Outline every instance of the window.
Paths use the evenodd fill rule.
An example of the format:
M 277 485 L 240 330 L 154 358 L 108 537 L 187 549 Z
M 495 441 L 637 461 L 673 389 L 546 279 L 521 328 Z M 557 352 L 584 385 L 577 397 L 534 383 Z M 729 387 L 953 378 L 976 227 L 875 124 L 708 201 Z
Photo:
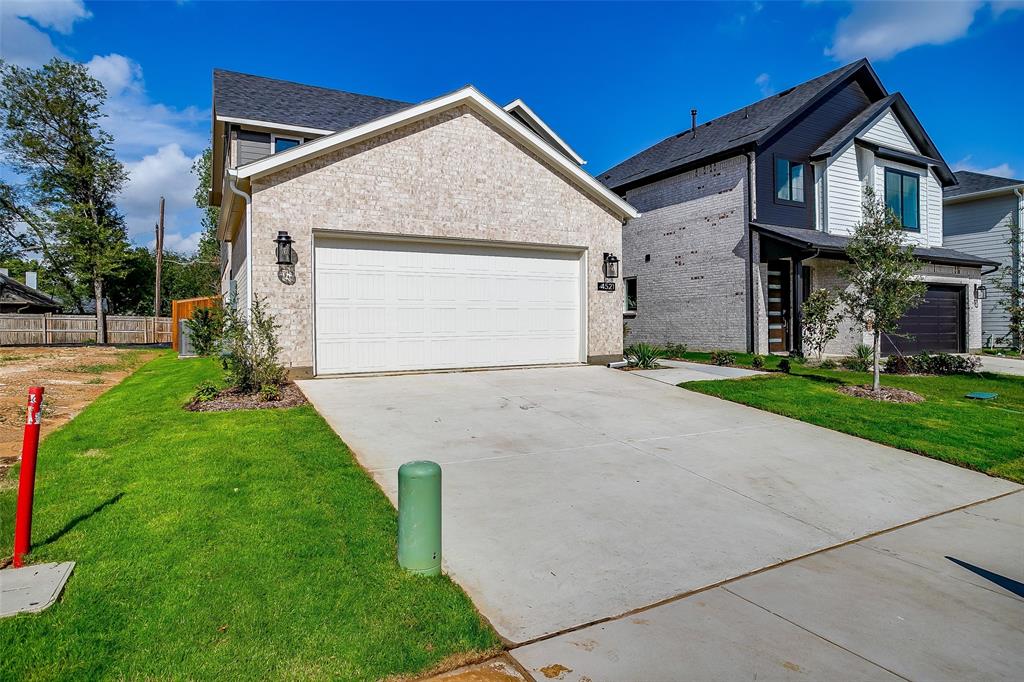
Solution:
M 800 204 L 804 204 L 804 164 L 786 159 L 776 157 L 775 162 L 775 192 L 776 200 Z
M 919 215 L 919 185 L 920 179 L 918 175 L 893 169 L 885 168 L 884 184 L 885 200 L 887 206 L 901 222 L 905 230 L 920 231 Z
M 637 278 L 634 277 L 623 278 L 625 294 L 625 312 L 637 312 Z
M 299 145 L 302 143 L 302 139 L 298 138 L 281 137 L 276 135 L 272 137 L 272 141 L 273 153 L 278 153 Z

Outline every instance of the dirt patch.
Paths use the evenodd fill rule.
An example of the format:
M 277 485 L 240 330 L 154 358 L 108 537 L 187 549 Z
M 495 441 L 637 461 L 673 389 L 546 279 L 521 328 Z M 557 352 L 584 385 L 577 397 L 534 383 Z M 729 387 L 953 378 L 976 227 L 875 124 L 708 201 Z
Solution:
M 214 399 L 201 402 L 190 402 L 184 408 L 190 411 L 201 412 L 211 412 L 237 410 L 268 409 L 288 408 L 306 404 L 307 400 L 295 384 L 287 383 L 281 387 L 281 399 L 270 401 L 262 400 L 258 394 L 248 394 L 235 389 L 227 389 L 219 393 Z
M 883 386 L 878 393 L 873 392 L 871 388 L 866 386 L 840 386 L 836 390 L 846 395 L 857 397 L 870 399 L 883 402 L 904 403 L 919 403 L 924 401 L 923 397 L 909 390 Z
M 15 484 L 5 479 L 4 472 L 20 458 L 28 390 L 30 386 L 39 385 L 45 388 L 42 415 L 42 436 L 46 435 L 70 420 L 100 395 L 116 385 L 138 367 L 156 354 L 156 350 L 101 346 L 76 347 L 8 347 L 0 350 L 0 486 Z

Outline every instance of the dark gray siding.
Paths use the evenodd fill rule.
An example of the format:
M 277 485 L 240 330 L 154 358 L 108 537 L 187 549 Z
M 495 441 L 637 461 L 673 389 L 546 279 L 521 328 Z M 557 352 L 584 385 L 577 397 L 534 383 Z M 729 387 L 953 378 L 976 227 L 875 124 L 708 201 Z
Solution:
M 793 161 L 808 161 L 810 154 L 861 111 L 870 104 L 871 100 L 856 80 L 839 89 L 813 107 L 758 150 L 756 163 L 757 199 L 757 219 L 766 223 L 789 227 L 814 228 L 814 188 L 812 167 L 808 163 L 804 170 L 805 203 L 802 207 L 776 202 L 774 190 L 775 175 L 774 166 L 776 156 Z
M 271 154 L 271 135 L 268 133 L 251 131 L 240 129 L 237 132 L 237 164 L 240 166 L 261 159 Z

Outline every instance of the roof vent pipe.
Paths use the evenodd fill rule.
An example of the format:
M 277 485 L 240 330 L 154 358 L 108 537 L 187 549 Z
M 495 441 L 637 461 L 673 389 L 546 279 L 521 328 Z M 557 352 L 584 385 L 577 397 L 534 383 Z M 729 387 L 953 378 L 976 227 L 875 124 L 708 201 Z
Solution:
M 25 274 L 26 286 L 27 286 L 33 289 L 38 289 L 38 277 L 37 272 L 33 271 L 27 271 Z
M 696 131 L 697 123 L 696 125 L 697 113 L 697 109 L 691 109 L 691 130 L 693 138 L 697 137 L 696 136 Z

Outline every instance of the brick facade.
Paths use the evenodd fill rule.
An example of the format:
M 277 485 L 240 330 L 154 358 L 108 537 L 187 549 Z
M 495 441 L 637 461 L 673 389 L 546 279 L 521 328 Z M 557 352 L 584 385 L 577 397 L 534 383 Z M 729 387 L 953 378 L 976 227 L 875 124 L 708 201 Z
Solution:
M 266 299 L 281 326 L 280 337 L 285 363 L 294 369 L 309 368 L 313 362 L 313 293 L 312 282 L 313 232 L 338 232 L 493 241 L 515 244 L 571 247 L 586 251 L 587 289 L 587 356 L 593 360 L 622 356 L 622 292 L 598 292 L 595 285 L 602 277 L 603 252 L 621 253 L 621 221 L 567 180 L 556 169 L 523 148 L 465 105 L 357 144 L 303 162 L 252 182 L 253 260 L 253 292 Z M 279 281 L 273 239 L 278 230 L 287 230 L 295 241 L 295 283 L 289 286 Z
M 747 203 L 747 158 L 737 156 L 627 191 L 625 198 L 642 214 L 640 218 L 631 220 L 623 230 L 623 277 L 637 277 L 638 307 L 635 317 L 627 317 L 627 342 L 684 343 L 695 349 L 726 349 L 743 351 L 748 348 L 750 330 L 748 300 L 748 247 L 745 215 Z

